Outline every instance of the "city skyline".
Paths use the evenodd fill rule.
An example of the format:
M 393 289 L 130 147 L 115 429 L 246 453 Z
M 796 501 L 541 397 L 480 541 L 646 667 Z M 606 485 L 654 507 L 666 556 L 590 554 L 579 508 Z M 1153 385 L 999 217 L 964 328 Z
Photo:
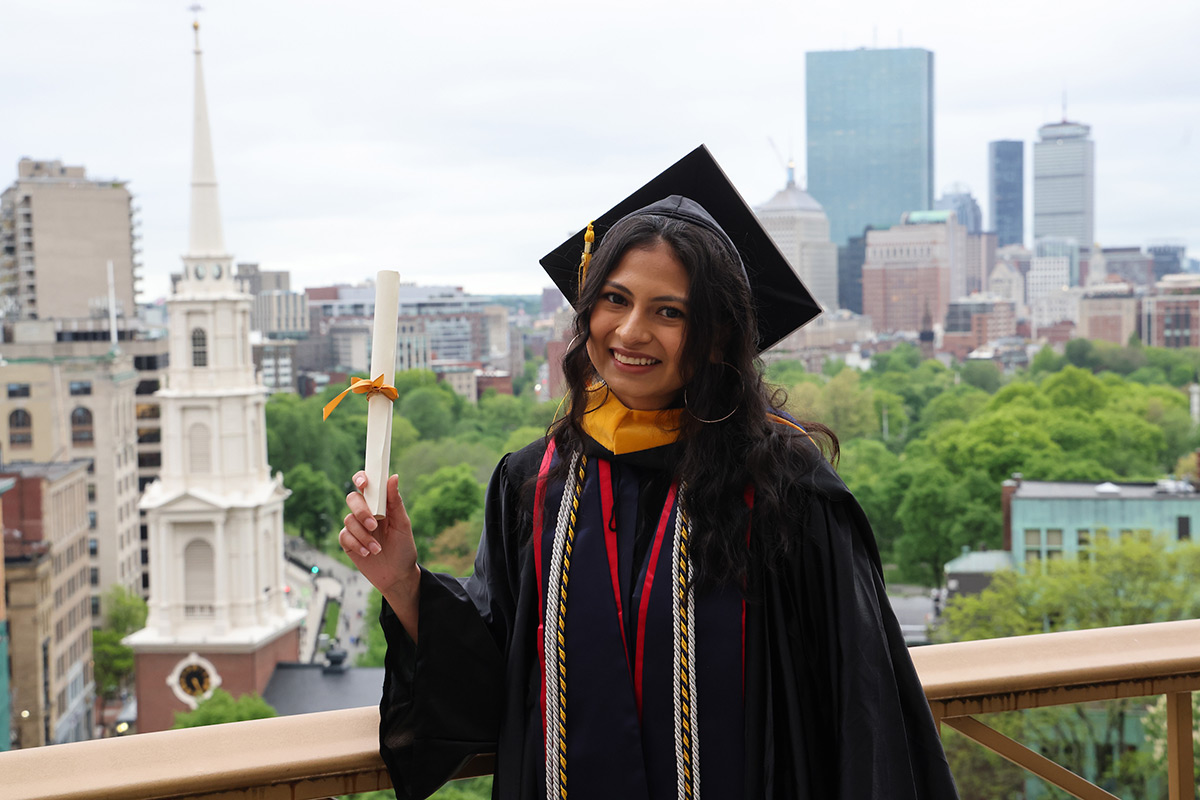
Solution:
M 707 142 L 752 206 L 768 201 L 784 180 L 783 158 L 803 164 L 805 52 L 863 46 L 924 48 L 935 53 L 935 197 L 953 183 L 966 183 L 987 214 L 987 142 L 1007 138 L 1032 141 L 1040 125 L 1060 119 L 1063 89 L 1068 91 L 1067 117 L 1090 124 L 1096 144 L 1096 237 L 1103 246 L 1138 245 L 1173 237 L 1200 251 L 1200 216 L 1192 187 L 1200 180 L 1195 132 L 1200 122 L 1200 92 L 1186 76 L 1187 33 L 1200 21 L 1200 9 L 1152 4 L 1130 20 L 1099 19 L 1080 4 L 1064 3 L 1035 27 L 1020 7 L 983 29 L 961 4 L 935 4 L 918 20 L 879 2 L 817 10 L 772 3 L 752 11 L 709 4 L 665 4 L 634 13 L 634 4 L 616 3 L 606 16 L 532 2 L 503 10 L 482 5 L 473 13 L 430 7 L 414 17 L 399 9 L 362 2 L 339 8 L 299 8 L 281 14 L 261 3 L 214 3 L 200 16 L 227 244 L 240 260 L 292 271 L 295 287 L 363 279 L 379 268 L 398 268 L 405 279 L 428 284 L 456 283 L 473 292 L 536 294 L 546 281 L 535 263 L 565 233 L 700 142 Z M 100 8 L 81 3 L 13 3 L 0 30 L 0 73 L 7 77 L 6 108 L 19 123 L 0 130 L 0 185 L 12 183 L 21 156 L 85 166 L 90 176 L 126 179 L 141 209 L 145 301 L 164 295 L 186 245 L 190 93 L 191 19 L 184 9 L 128 2 Z M 50 30 L 58 46 L 42 46 Z

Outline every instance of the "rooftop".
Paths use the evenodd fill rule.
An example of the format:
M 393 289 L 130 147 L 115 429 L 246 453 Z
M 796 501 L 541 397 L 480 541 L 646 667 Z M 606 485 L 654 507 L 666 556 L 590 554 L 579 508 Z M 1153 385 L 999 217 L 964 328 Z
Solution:
M 72 461 L 46 463 L 42 462 L 23 461 L 5 462 L 0 465 L 0 476 L 7 475 L 16 475 L 22 478 L 44 478 L 52 481 L 56 481 L 78 470 L 87 468 L 89 461 L 85 459 L 77 459 Z
M 789 182 L 787 186 L 778 192 L 768 201 L 754 209 L 760 213 L 803 212 L 825 214 L 822 206 L 810 195 L 805 191 L 801 189 L 793 182 Z
M 347 655 L 343 650 L 335 655 L 331 653 L 331 664 L 295 663 L 278 663 L 263 694 L 263 698 L 282 716 L 356 708 L 378 704 L 384 680 L 384 669 L 380 667 L 346 667 L 341 663 Z
M 1154 500 L 1168 498 L 1186 500 L 1200 500 L 1200 496 L 1190 484 L 1184 481 L 1163 480 L 1155 483 L 1134 483 L 1054 482 L 1020 481 L 1013 499 L 1100 499 L 1113 498 L 1143 500 Z

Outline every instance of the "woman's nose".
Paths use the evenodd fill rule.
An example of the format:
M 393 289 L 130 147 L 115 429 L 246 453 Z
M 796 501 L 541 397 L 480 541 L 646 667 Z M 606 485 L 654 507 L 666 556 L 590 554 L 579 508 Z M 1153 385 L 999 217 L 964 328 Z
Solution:
M 618 328 L 619 333 L 623 341 L 627 343 L 642 342 L 648 340 L 650 336 L 649 327 L 640 312 L 633 310 L 627 315 Z

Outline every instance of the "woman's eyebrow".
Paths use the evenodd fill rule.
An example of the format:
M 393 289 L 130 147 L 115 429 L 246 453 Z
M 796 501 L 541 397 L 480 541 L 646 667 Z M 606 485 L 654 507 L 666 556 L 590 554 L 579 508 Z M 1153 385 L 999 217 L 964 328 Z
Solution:
M 686 305 L 688 301 L 686 297 L 682 297 L 670 295 L 663 295 L 651 298 L 651 302 L 678 302 Z M 633 292 L 627 287 L 615 281 L 610 280 L 605 283 L 609 288 L 614 288 L 627 295 L 632 296 Z

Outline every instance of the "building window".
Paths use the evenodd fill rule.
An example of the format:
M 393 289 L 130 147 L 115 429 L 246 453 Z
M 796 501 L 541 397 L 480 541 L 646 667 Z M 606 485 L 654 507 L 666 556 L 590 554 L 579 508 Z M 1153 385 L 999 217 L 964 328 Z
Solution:
M 198 367 L 203 367 L 207 366 L 207 355 L 206 334 L 204 330 L 200 328 L 195 328 L 192 332 L 192 354 L 193 366 Z
M 78 407 L 71 412 L 70 417 L 72 429 L 72 442 L 77 445 L 91 446 L 94 440 L 93 427 L 93 416 L 89 409 Z
M 184 611 L 186 617 L 211 617 L 214 611 L 215 593 L 215 576 L 213 548 L 205 541 L 197 539 L 188 544 L 184 552 L 184 596 L 185 604 Z
M 93 586 L 98 586 L 100 582 L 99 569 L 93 566 L 90 570 L 90 584 Z
M 157 468 L 161 467 L 161 452 L 147 452 L 138 454 L 138 464 L 139 468 Z M 153 479 L 145 479 L 152 482 Z
M 87 501 L 94 501 L 96 496 L 96 485 L 93 483 L 87 483 Z
M 1190 522 L 1190 517 L 1184 516 L 1179 516 L 1177 519 L 1177 541 L 1191 541 Z
M 91 614 L 95 619 L 101 616 L 101 601 L 99 596 L 92 596 L 90 599 L 91 610 Z
M 88 511 L 89 529 L 95 530 L 97 526 L 97 511 Z
M 17 409 L 10 413 L 8 420 L 9 430 L 9 445 L 14 448 L 28 448 L 32 446 L 32 423 L 30 414 L 23 409 Z
M 11 399 L 16 398 L 26 398 L 30 397 L 30 384 L 26 383 L 7 383 L 7 397 Z
M 1024 543 L 1027 550 L 1034 549 L 1041 551 L 1041 529 L 1024 529 Z
M 69 394 L 73 396 L 83 396 L 92 394 L 92 385 L 91 381 L 71 381 L 69 384 Z
M 94 538 L 88 538 L 88 545 L 89 555 L 94 557 L 98 555 L 98 539 Z

